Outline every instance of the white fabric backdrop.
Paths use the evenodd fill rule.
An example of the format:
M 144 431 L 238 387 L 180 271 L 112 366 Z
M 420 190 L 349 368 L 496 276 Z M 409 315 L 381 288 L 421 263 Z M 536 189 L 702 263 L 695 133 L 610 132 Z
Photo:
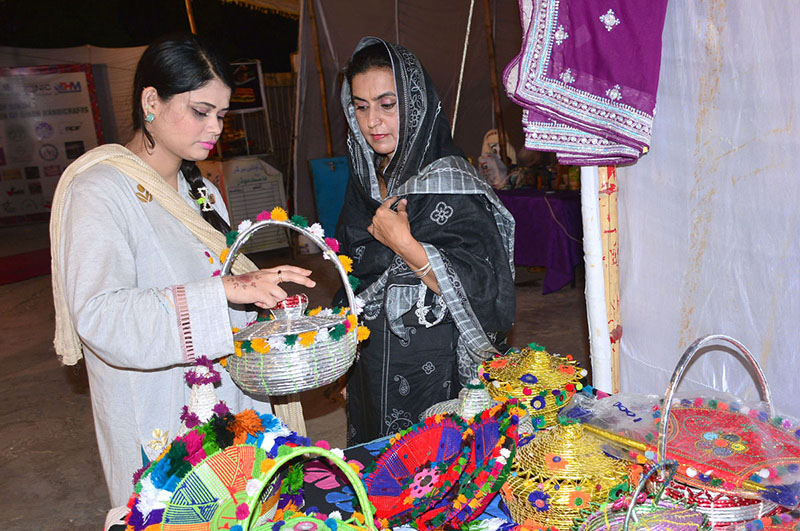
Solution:
M 657 108 L 651 151 L 632 167 L 619 168 L 621 295 L 623 334 L 621 345 L 621 386 L 624 391 L 663 394 L 674 366 L 686 347 L 699 337 L 711 333 L 725 333 L 742 341 L 762 363 L 778 410 L 800 417 L 800 402 L 792 393 L 798 389 L 797 359 L 800 336 L 800 193 L 798 186 L 800 159 L 800 3 L 781 0 L 694 1 L 671 1 L 667 14 Z M 701 357 L 689 368 L 680 389 L 713 388 L 756 399 L 755 386 L 739 361 L 717 350 Z

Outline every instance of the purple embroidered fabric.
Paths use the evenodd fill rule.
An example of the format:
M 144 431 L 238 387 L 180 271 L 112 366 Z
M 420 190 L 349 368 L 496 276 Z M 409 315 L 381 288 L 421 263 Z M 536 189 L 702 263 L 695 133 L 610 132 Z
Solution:
M 524 108 L 523 121 L 526 148 L 541 151 L 556 151 L 560 163 L 579 165 L 611 165 L 634 162 L 648 149 L 656 101 L 661 55 L 661 38 L 668 0 L 519 0 L 523 36 L 522 51 L 504 68 L 503 79 L 508 96 Z

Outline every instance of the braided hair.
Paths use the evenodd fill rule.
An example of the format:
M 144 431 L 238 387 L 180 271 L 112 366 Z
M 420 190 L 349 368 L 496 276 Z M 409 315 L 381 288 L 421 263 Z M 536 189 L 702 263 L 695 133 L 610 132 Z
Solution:
M 133 103 L 132 117 L 134 132 L 142 131 L 148 148 L 152 149 L 155 145 L 155 140 L 145 125 L 144 109 L 139 103 L 144 89 L 151 86 L 156 89 L 161 100 L 166 101 L 178 94 L 198 89 L 213 79 L 217 79 L 230 88 L 234 85 L 231 67 L 218 50 L 194 34 L 177 34 L 164 37 L 154 42 L 145 50 L 138 63 L 134 78 Z M 197 200 L 201 197 L 200 190 L 205 184 L 200 171 L 194 161 L 182 160 L 181 173 L 190 186 L 192 197 Z M 205 220 L 222 233 L 230 232 L 230 227 L 215 209 L 200 212 Z

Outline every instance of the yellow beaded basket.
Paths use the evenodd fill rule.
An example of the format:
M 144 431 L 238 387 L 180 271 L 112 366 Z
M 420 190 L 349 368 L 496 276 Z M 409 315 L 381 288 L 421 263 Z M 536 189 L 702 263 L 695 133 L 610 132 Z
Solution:
M 556 426 L 546 431 L 539 432 L 534 440 L 518 449 L 507 482 L 507 504 L 515 522 L 530 527 L 565 531 L 574 526 L 574 519 L 586 516 L 592 509 L 592 504 L 598 504 L 618 498 L 631 490 L 628 480 L 631 464 L 604 455 L 598 440 L 577 423 Z
M 532 343 L 520 351 L 494 357 L 484 362 L 479 369 L 479 376 L 492 398 L 499 401 L 508 397 L 518 399 L 527 409 L 534 428 L 540 429 L 557 424 L 557 413 L 575 392 L 582 388 L 581 380 L 586 376 L 587 371 L 581 368 L 579 363 L 569 356 L 565 357 L 548 353 L 544 348 Z

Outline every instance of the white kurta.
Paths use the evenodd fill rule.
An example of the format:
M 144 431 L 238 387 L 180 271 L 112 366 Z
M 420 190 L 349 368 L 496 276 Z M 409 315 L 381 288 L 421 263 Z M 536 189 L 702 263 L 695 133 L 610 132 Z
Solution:
M 73 321 L 84 346 L 98 445 L 113 506 L 124 505 L 133 490 L 132 475 L 143 465 L 142 454 L 159 435 L 171 441 L 179 432 L 181 407 L 188 404 L 190 389 L 183 379 L 192 356 L 215 359 L 233 352 L 232 326 L 242 327 L 248 319 L 246 312 L 229 307 L 220 276 L 212 276 L 222 265 L 198 239 L 133 180 L 109 165 L 99 164 L 77 177 L 66 197 L 60 245 L 65 292 Z M 272 412 L 269 402 L 258 402 L 243 394 L 224 369 L 216 365 L 223 379 L 215 391 L 234 413 L 250 407 L 262 413 Z M 205 183 L 216 198 L 215 208 L 227 220 L 228 216 L 218 190 L 209 182 Z M 199 206 L 190 198 L 188 183 L 180 176 L 178 193 L 199 211 Z M 180 318 L 186 323 L 190 326 L 179 327 Z

